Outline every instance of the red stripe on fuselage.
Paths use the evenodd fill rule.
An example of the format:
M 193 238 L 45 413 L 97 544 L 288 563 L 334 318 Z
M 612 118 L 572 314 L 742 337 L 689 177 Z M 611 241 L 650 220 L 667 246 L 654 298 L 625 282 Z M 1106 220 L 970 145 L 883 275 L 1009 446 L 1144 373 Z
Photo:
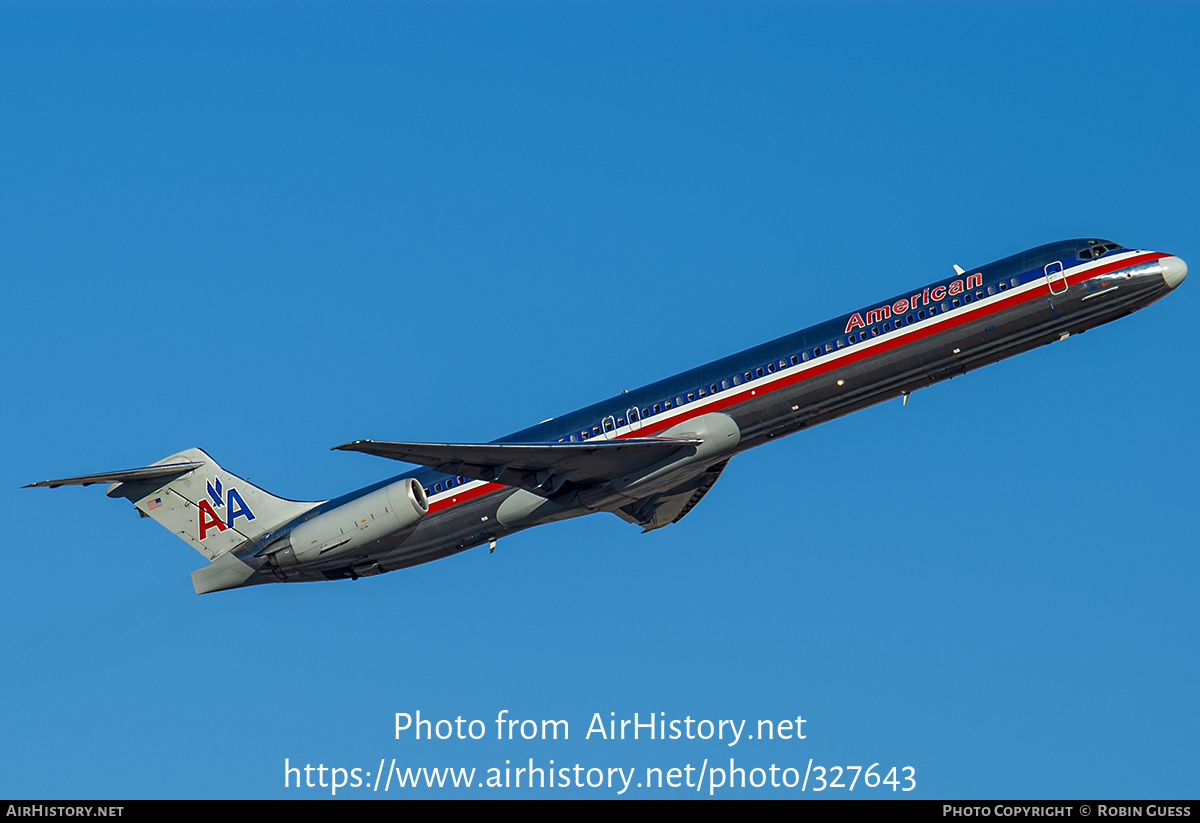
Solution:
M 508 488 L 502 484 L 492 483 L 485 483 L 484 485 L 465 490 L 440 501 L 430 503 L 428 514 L 432 514 L 479 497 L 496 490 Z
M 809 361 L 812 365 L 797 373 L 779 378 L 767 384 L 727 393 L 718 400 L 710 400 L 702 404 L 690 404 L 685 412 L 657 417 L 651 424 L 644 421 L 639 430 L 617 435 L 617 439 L 647 437 L 705 413 L 722 410 L 760 396 L 833 371 L 843 366 L 859 362 L 1037 298 L 1050 294 L 1048 286 L 1045 292 L 1035 287 L 1024 292 L 994 299 L 972 308 L 964 308 L 953 314 L 944 315 L 941 319 L 929 318 L 907 327 L 908 331 L 872 339 L 870 345 L 865 347 L 860 343 L 851 348 L 825 355 L 825 361 Z M 1150 252 L 1082 271 L 1066 270 L 1066 281 L 1068 286 L 1122 269 L 1167 257 L 1166 253 Z M 429 513 L 433 513 L 508 487 L 497 483 L 486 484 L 430 505 Z
M 842 366 L 859 362 L 876 355 L 884 353 L 1040 297 L 1049 294 L 1048 286 L 1045 293 L 1034 287 L 1028 291 L 993 300 L 975 308 L 965 309 L 939 319 L 930 318 L 908 327 L 910 331 L 895 335 L 889 340 L 886 336 L 874 339 L 867 349 L 856 351 L 853 347 L 824 355 L 826 362 L 810 361 L 815 364 L 797 373 L 780 378 L 764 386 L 757 386 L 734 393 L 718 401 L 706 403 L 703 409 L 664 417 L 648 424 L 644 422 L 641 430 L 620 435 L 618 439 L 630 437 L 643 437 L 666 429 L 704 413 L 725 409 L 748 400 L 832 371 Z M 1115 271 L 1166 257 L 1166 253 L 1152 252 L 1067 276 L 1067 286 Z

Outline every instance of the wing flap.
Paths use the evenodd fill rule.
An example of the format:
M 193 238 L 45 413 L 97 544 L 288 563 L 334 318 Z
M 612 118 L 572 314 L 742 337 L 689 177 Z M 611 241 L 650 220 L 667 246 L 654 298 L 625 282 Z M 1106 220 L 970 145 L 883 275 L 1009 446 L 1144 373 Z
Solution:
M 649 496 L 617 510 L 614 514 L 630 523 L 643 526 L 643 533 L 678 522 L 694 508 L 713 486 L 728 463 L 727 459 L 711 466 L 703 472 L 686 483 L 666 492 Z

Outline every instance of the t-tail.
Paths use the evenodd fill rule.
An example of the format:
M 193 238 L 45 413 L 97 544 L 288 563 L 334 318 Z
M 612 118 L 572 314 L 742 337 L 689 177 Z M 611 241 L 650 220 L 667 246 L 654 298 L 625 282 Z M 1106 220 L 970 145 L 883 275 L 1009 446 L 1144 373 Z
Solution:
M 292 520 L 319 504 L 279 498 L 225 470 L 201 449 L 191 448 L 160 460 L 148 467 L 38 482 L 27 487 L 49 487 L 111 483 L 106 493 L 109 497 L 130 499 L 143 517 L 150 517 L 182 539 L 212 562 L 191 574 L 196 594 L 241 587 L 269 581 L 232 553 L 236 547 Z

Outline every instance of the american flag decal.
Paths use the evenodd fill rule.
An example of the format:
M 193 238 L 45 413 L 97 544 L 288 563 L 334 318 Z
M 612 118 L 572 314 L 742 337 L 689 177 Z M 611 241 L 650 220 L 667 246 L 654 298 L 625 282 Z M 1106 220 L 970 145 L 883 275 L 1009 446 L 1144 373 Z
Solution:
M 150 501 L 147 505 L 147 509 L 150 510 L 156 509 L 162 505 L 162 501 L 161 498 L 156 498 Z

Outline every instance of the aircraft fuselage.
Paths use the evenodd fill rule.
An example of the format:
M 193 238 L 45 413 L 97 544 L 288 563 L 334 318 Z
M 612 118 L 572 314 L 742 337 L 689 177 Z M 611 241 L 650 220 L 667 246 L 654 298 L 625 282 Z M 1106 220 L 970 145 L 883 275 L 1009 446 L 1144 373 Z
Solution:
M 671 432 L 702 416 L 719 413 L 733 420 L 739 436 L 734 447 L 712 459 L 721 466 L 736 453 L 1111 321 L 1155 302 L 1175 287 L 1183 262 L 1164 253 L 1105 248 L 1105 241 L 1071 240 L 1032 249 L 892 298 L 509 435 L 496 443 L 584 442 L 593 439 L 648 438 Z M 577 494 L 540 517 L 507 523 L 502 508 L 510 496 L 530 493 L 493 482 L 423 468 L 382 482 L 379 487 L 411 476 L 421 483 L 429 498 L 429 514 L 397 543 L 384 538 L 352 560 L 283 571 L 289 579 L 323 579 L 371 574 L 419 564 L 493 541 L 539 523 L 617 508 L 639 498 L 599 488 L 589 496 Z M 1081 250 L 1096 257 L 1081 259 Z
M 680 520 L 702 500 L 733 455 L 775 439 L 921 388 L 1103 324 L 1150 305 L 1179 285 L 1188 271 L 1182 259 L 1161 252 L 1129 250 L 1108 241 L 1079 239 L 1041 246 L 941 280 L 485 444 L 441 444 L 359 440 L 339 447 L 426 466 L 325 502 L 299 502 L 279 498 L 226 471 L 200 449 L 188 449 L 147 467 L 35 483 L 39 486 L 110 484 L 108 495 L 127 499 L 212 561 L 191 575 L 197 594 L 264 583 L 358 578 L 423 563 L 500 539 L 531 526 L 605 510 L 650 531 Z

